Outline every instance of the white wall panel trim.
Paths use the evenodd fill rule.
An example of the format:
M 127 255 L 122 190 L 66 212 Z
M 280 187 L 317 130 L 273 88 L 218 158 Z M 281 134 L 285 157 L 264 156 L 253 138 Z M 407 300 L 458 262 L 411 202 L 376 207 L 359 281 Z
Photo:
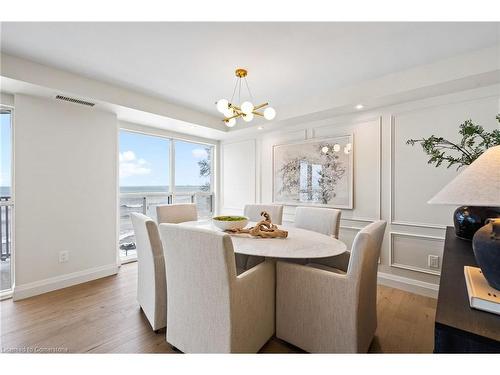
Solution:
M 237 210 L 241 211 L 243 209 L 243 205 L 247 203 L 253 203 L 257 202 L 257 172 L 258 174 L 257 165 L 257 143 L 256 139 L 251 139 L 247 140 L 241 140 L 234 142 L 229 142 L 221 144 L 221 170 L 222 172 L 220 177 L 221 181 L 221 189 L 220 187 L 221 195 L 221 211 L 228 210 Z M 252 165 L 254 171 L 245 171 L 246 174 L 252 172 L 253 176 L 253 182 L 254 186 L 250 189 L 252 197 L 248 197 L 250 201 L 246 202 L 240 207 L 235 207 L 230 204 L 226 206 L 226 199 L 228 192 L 224 189 L 226 189 L 226 181 L 231 177 L 227 175 L 226 170 L 226 165 L 225 167 L 224 162 L 227 152 L 227 147 L 238 144 L 241 143 L 250 143 L 253 150 L 253 155 L 247 155 L 247 157 L 253 157 L 254 159 Z M 237 176 L 232 176 L 232 178 L 237 178 Z
M 392 267 L 409 270 L 417 272 L 439 276 L 441 274 L 440 271 L 427 269 L 416 266 L 401 264 L 394 262 L 394 253 L 395 249 L 394 244 L 394 237 L 421 238 L 433 241 L 442 242 L 444 246 L 444 238 L 435 236 L 414 234 L 396 232 L 390 231 L 390 266 Z

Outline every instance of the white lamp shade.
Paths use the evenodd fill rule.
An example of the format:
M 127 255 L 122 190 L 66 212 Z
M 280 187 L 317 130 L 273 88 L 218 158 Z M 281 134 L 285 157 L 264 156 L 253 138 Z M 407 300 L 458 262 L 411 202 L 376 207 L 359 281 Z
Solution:
M 461 205 L 478 206 L 495 207 L 500 206 L 500 146 L 494 146 L 487 150 L 477 159 L 457 176 L 432 198 L 427 202 L 430 204 L 438 204 Z

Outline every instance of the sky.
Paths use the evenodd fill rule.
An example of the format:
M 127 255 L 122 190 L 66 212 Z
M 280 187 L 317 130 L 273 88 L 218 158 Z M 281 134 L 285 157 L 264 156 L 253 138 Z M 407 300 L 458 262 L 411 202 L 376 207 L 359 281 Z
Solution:
M 0 180 L 0 186 L 11 186 L 11 137 L 10 114 L 0 114 Z
M 124 131 L 120 131 L 120 186 L 165 186 L 169 185 L 169 168 L 170 140 L 163 138 Z M 180 141 L 175 141 L 175 184 L 179 186 L 199 186 L 206 182 L 208 178 L 199 178 L 199 170 L 198 161 L 206 158 L 207 156 L 204 145 Z

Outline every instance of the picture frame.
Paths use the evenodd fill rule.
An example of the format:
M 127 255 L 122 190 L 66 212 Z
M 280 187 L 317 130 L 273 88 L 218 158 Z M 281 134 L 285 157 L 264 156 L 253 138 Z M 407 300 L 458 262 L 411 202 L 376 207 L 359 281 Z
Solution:
M 353 209 L 354 140 L 353 133 L 325 138 L 316 138 L 283 144 L 273 145 L 273 203 L 295 206 L 303 205 L 346 209 Z M 344 151 L 347 146 L 349 152 Z

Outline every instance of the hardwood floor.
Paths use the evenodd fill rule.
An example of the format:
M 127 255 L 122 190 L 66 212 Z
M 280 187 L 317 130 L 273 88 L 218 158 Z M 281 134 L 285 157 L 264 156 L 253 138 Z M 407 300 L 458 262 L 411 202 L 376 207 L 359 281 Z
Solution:
M 0 302 L 0 338 L 2 351 L 40 352 L 105 353 L 176 353 L 165 340 L 165 329 L 154 334 L 136 301 L 136 285 L 137 267 L 134 262 L 121 267 L 120 274 L 15 302 L 8 300 Z M 436 300 L 387 287 L 379 286 L 378 293 L 378 328 L 369 352 L 386 353 L 431 353 L 433 348 L 433 328 L 436 304 Z M 273 337 L 260 351 L 267 353 L 296 353 L 300 350 Z

